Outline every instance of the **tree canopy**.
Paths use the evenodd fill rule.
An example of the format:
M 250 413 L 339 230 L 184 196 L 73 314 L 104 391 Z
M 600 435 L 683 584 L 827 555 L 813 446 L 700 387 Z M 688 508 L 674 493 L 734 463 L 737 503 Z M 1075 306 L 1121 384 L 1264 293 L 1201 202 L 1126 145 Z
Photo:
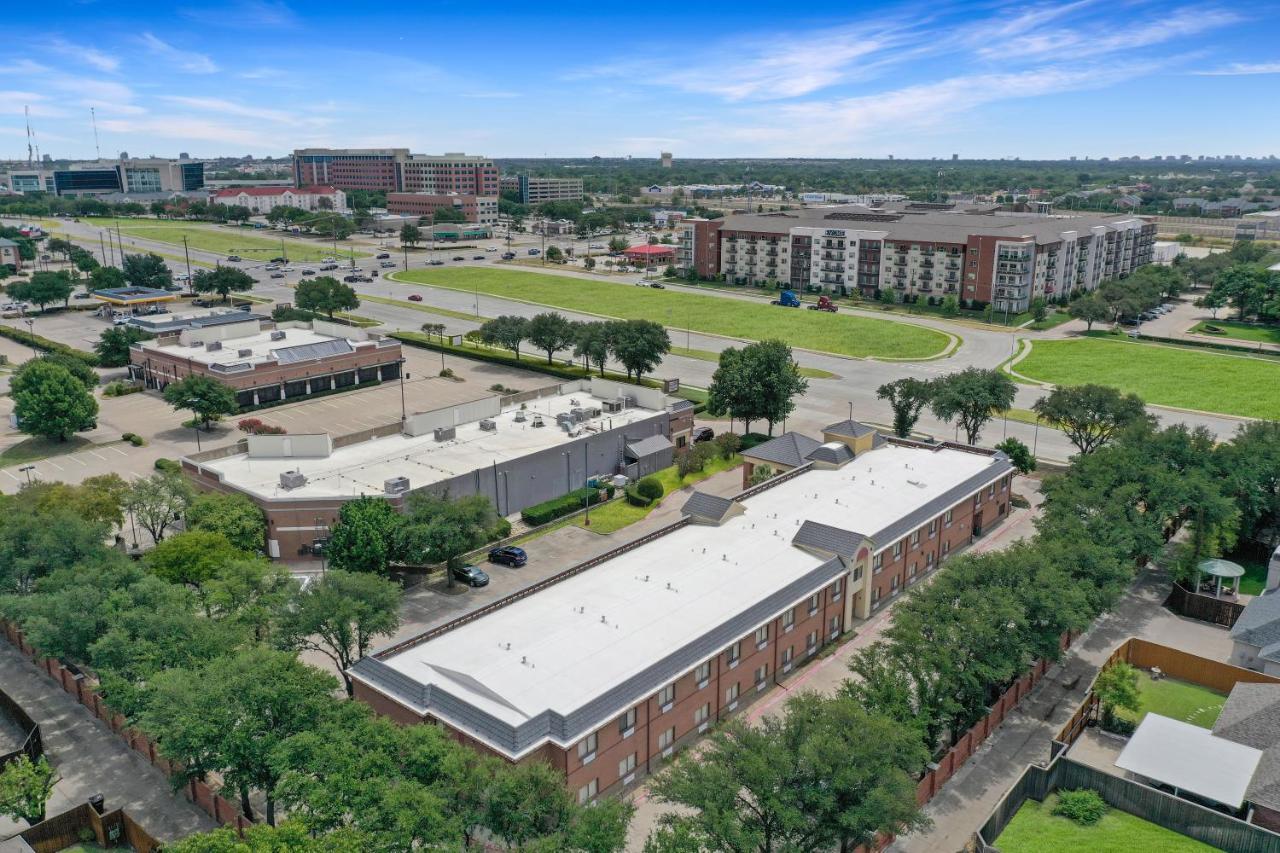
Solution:
M 229 386 L 210 377 L 200 374 L 190 374 L 166 385 L 162 393 L 165 400 L 176 410 L 190 410 L 198 421 L 207 429 L 211 423 L 224 415 L 233 414 L 239 410 L 234 390 Z
M 144 287 L 158 289 L 169 289 L 173 283 L 172 273 L 162 257 L 154 253 L 125 255 L 122 265 L 123 276 L 129 285 L 136 287 Z
M 1111 386 L 1089 384 L 1077 386 L 1060 386 L 1034 404 L 1033 409 L 1048 423 L 1063 432 L 1079 452 L 1088 454 L 1108 442 L 1121 430 L 1141 420 L 1151 420 L 1141 399 L 1133 394 L 1126 395 Z
M 254 288 L 255 280 L 247 272 L 231 267 L 218 266 L 213 270 L 201 270 L 196 272 L 192 279 L 191 284 L 193 291 L 200 293 L 211 293 L 219 295 L 225 303 L 229 300 L 231 292 L 245 292 Z
M 14 402 L 14 410 L 20 429 L 29 434 L 65 441 L 78 431 L 95 425 L 99 405 L 82 381 L 66 366 L 50 359 L 40 358 L 27 363 L 13 377 L 10 384 L 10 392 Z
M 295 289 L 295 302 L 298 308 L 325 314 L 332 320 L 335 312 L 353 310 L 359 307 L 360 301 L 354 289 L 330 276 L 321 276 L 300 281 Z
M 968 368 L 959 372 L 940 377 L 930 381 L 930 405 L 934 415 L 945 422 L 957 421 L 968 444 L 977 444 L 982 428 L 998 413 L 1006 411 L 1012 406 L 1016 393 L 1016 387 L 1011 379 L 1001 371 L 976 368 Z

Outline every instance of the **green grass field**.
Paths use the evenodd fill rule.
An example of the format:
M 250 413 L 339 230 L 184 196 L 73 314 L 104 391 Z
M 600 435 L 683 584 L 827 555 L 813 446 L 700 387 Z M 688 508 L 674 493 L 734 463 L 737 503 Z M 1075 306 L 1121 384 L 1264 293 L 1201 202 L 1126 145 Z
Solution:
M 1112 808 L 1097 824 L 1084 826 L 1063 817 L 1052 815 L 1051 811 L 1056 797 L 1050 795 L 1043 804 L 1031 799 L 1022 805 L 1013 819 L 994 842 L 1002 853 L 1133 853 L 1196 853 L 1214 851 L 1212 847 L 1124 812 Z
M 1280 344 L 1280 326 L 1265 326 L 1228 320 L 1199 322 L 1190 329 L 1191 333 L 1213 339 Z M 1212 327 L 1224 330 L 1221 332 L 1210 332 L 1207 327 Z
M 659 506 L 662 501 L 670 498 L 672 492 L 701 481 L 721 472 L 739 466 L 742 458 L 736 454 L 728 460 L 717 457 L 706 464 L 703 470 L 680 479 L 676 466 L 671 466 L 655 474 L 664 488 L 664 497 L 647 507 L 637 507 L 630 504 L 622 497 L 590 512 L 591 525 L 587 528 L 584 517 L 577 517 L 574 523 L 599 534 L 612 533 L 646 517 Z
M 1153 680 L 1147 671 L 1139 671 L 1139 694 L 1141 710 L 1135 714 L 1124 709 L 1117 709 L 1117 715 L 1139 722 L 1150 712 L 1205 728 L 1211 729 L 1220 714 L 1226 699 L 1225 695 L 1198 685 L 1166 677 L 1159 680 Z
M 1031 379 L 1061 385 L 1097 383 L 1114 386 L 1127 393 L 1135 393 L 1149 403 L 1259 418 L 1280 418 L 1280 361 L 1094 337 L 1068 340 L 1036 341 L 1029 355 L 1013 367 L 1016 372 Z
M 857 357 L 927 359 L 940 355 L 949 344 L 948 336 L 930 328 L 845 314 L 834 315 L 668 290 L 655 290 L 575 278 L 502 269 L 462 269 L 414 270 L 395 274 L 394 280 L 505 297 L 568 310 L 627 319 L 654 319 L 676 327 L 749 340 L 779 338 L 794 346 Z
M 183 236 L 187 237 L 190 248 L 226 255 L 235 254 L 247 259 L 268 260 L 281 255 L 281 242 L 279 238 L 259 236 L 251 229 L 237 229 L 211 225 L 153 220 L 121 219 L 118 223 L 120 232 L 126 236 L 125 249 L 129 251 L 128 236 L 172 244 L 181 247 Z M 285 254 L 293 261 L 309 262 L 333 255 L 331 244 L 284 238 Z M 91 223 L 116 230 L 116 219 L 88 218 Z M 338 248 L 342 257 L 350 257 L 350 252 L 340 241 Z M 356 251 L 356 258 L 369 257 L 366 252 Z

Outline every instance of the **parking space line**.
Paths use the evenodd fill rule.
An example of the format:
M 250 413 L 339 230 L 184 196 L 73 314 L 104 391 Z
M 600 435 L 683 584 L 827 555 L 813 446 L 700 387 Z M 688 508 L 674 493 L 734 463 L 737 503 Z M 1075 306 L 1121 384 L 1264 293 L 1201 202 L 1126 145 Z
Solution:
M 44 462 L 54 467 L 59 470 L 64 470 L 61 466 L 54 462 L 50 459 L 45 459 Z
M 8 476 L 16 482 L 21 482 L 20 478 L 17 477 L 8 471 L 3 469 L 3 473 Z
M 94 456 L 102 461 L 106 462 L 110 461 L 108 459 L 97 452 L 89 449 L 88 453 Z
M 87 463 L 80 459 L 78 454 L 68 456 L 64 458 L 75 462 L 83 466 L 87 467 Z
M 118 454 L 123 457 L 127 457 L 127 454 L 115 447 L 108 447 L 107 449 L 112 451 Z

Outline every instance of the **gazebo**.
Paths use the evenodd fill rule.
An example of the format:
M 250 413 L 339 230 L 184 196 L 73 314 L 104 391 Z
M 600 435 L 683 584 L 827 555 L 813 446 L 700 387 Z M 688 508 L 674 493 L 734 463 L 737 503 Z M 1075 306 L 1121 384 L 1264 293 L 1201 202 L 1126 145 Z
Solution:
M 1216 578 L 1216 595 L 1221 596 L 1224 578 L 1232 581 L 1231 595 L 1236 595 L 1239 591 L 1239 579 L 1244 575 L 1245 571 L 1243 567 L 1236 563 L 1226 560 L 1215 558 L 1202 561 L 1197 565 L 1197 581 L 1196 586 L 1198 591 L 1200 575 L 1205 574 Z

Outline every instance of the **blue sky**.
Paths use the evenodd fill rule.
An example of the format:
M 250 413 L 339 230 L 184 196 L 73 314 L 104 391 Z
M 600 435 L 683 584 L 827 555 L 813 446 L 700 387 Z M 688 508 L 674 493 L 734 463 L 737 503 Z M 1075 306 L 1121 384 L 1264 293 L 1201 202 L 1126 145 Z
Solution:
M 1118 0 L 1047 3 L 637 3 L 423 2 L 418 4 L 175 0 L 50 0 L 9 7 L 0 66 L 0 157 L 26 158 L 23 107 L 28 105 L 41 150 L 56 156 L 91 157 L 95 151 L 89 109 L 95 107 L 103 154 L 279 155 L 301 146 L 398 146 L 421 152 L 465 151 L 496 156 L 654 156 L 663 148 L 685 157 L 752 156 L 1044 157 L 1222 153 L 1280 154 L 1280 4 Z

